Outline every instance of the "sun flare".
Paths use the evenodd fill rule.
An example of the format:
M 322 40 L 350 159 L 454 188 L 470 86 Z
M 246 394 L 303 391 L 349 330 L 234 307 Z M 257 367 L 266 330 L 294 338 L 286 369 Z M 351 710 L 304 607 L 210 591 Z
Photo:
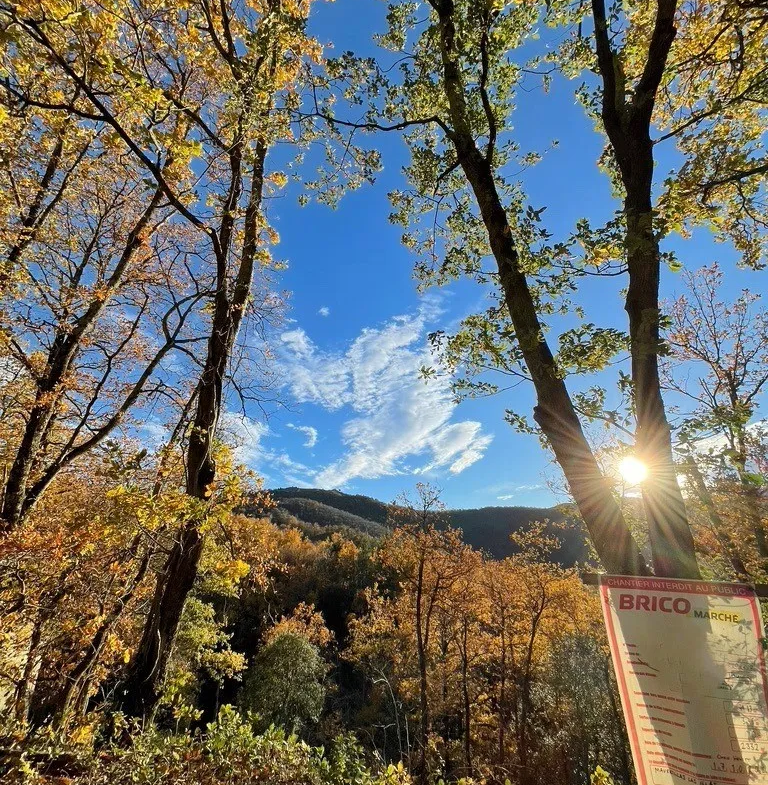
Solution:
M 645 463 L 633 456 L 627 456 L 622 459 L 619 464 L 619 470 L 622 477 L 628 485 L 637 485 L 643 482 L 648 477 L 648 469 Z

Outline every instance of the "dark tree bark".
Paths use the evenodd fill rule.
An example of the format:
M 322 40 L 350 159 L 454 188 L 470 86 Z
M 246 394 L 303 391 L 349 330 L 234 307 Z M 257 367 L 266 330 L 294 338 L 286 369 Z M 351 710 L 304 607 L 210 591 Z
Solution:
M 130 663 L 125 680 L 119 688 L 117 706 L 129 717 L 147 717 L 151 716 L 161 696 L 161 690 L 173 644 L 186 600 L 195 580 L 203 543 L 203 538 L 197 525 L 190 524 L 178 533 L 163 571 L 158 577 L 155 592 L 139 645 Z
M 244 244 L 233 287 L 227 283 L 227 257 L 217 259 L 219 273 L 206 361 L 197 389 L 196 409 L 188 441 L 186 493 L 191 497 L 205 503 L 210 499 L 216 471 L 212 450 L 222 404 L 223 383 L 236 336 L 243 318 L 252 280 L 256 257 L 257 227 L 264 182 L 264 166 L 268 146 L 262 141 L 257 144 L 249 201 L 246 208 Z M 204 544 L 202 531 L 203 519 L 188 522 L 177 534 L 164 568 L 158 577 L 155 591 L 140 643 L 128 667 L 125 679 L 118 692 L 117 703 L 123 712 L 132 717 L 151 717 L 161 696 L 163 681 L 186 600 L 194 585 Z M 237 146 L 233 147 L 231 195 L 233 207 L 226 215 L 234 215 L 234 207 L 241 188 L 242 150 Z M 219 254 L 229 252 L 232 228 L 225 219 L 220 229 Z
M 14 697 L 14 718 L 21 727 L 25 727 L 29 720 L 31 708 L 31 697 L 34 690 L 36 675 L 40 665 L 41 659 L 40 647 L 45 619 L 41 618 L 34 623 L 27 652 L 25 664 Z
M 676 0 L 658 0 L 656 19 L 643 72 L 628 101 L 620 57 L 612 50 L 604 0 L 592 0 L 598 68 L 603 82 L 602 121 L 618 165 L 624 187 L 625 243 L 629 280 L 625 307 L 629 321 L 631 364 L 636 420 L 636 446 L 638 455 L 649 467 L 649 476 L 642 489 L 655 573 L 664 577 L 700 578 L 691 533 L 673 459 L 671 433 L 661 392 L 658 361 L 661 346 L 659 300 L 661 257 L 658 237 L 654 230 L 652 195 L 654 165 L 653 144 L 650 134 L 654 104 L 675 34 Z
M 469 692 L 468 671 L 468 621 L 464 617 L 462 629 L 461 658 L 462 691 L 463 703 L 464 745 L 464 752 L 466 771 L 466 776 L 472 777 L 473 773 L 471 736 L 471 700 Z
M 527 647 L 520 679 L 520 701 L 521 705 L 518 730 L 518 757 L 521 782 L 525 784 L 532 782 L 534 773 L 530 767 L 530 747 L 529 718 L 532 701 L 531 697 L 533 653 L 539 625 L 547 605 L 546 590 L 542 588 L 541 598 L 533 618 Z
M 429 613 L 425 614 L 423 609 L 424 593 L 424 580 L 425 556 L 423 552 L 420 557 L 417 575 L 415 616 L 417 645 L 417 653 L 419 676 L 419 706 L 420 712 L 419 723 L 419 782 L 424 785 L 428 782 L 428 773 L 426 756 L 428 741 L 430 722 L 429 704 L 428 697 L 427 646 L 429 635 L 429 626 L 425 632 L 423 624 L 425 615 L 429 625 Z
M 155 591 L 141 640 L 115 694 L 116 705 L 131 717 L 151 717 L 160 697 L 165 673 L 187 597 L 194 585 L 204 544 L 202 530 L 216 475 L 213 446 L 222 404 L 223 385 L 233 346 L 247 307 L 257 257 L 267 141 L 252 131 L 259 121 L 270 118 L 271 100 L 264 100 L 264 89 L 271 85 L 281 57 L 278 40 L 272 38 L 275 20 L 282 12 L 279 2 L 268 2 L 268 18 L 263 19 L 264 49 L 256 47 L 257 57 L 240 55 L 227 8 L 203 0 L 203 10 L 209 22 L 207 29 L 217 51 L 240 89 L 238 114 L 231 139 L 222 140 L 200 116 L 191 111 L 188 116 L 221 152 L 222 165 L 227 165 L 227 179 L 219 216 L 215 224 L 197 213 L 167 180 L 162 163 L 142 146 L 143 140 L 135 137 L 114 114 L 105 95 L 94 88 L 49 38 L 44 23 L 10 13 L 15 22 L 50 55 L 51 59 L 91 103 L 93 113 L 78 114 L 108 124 L 155 182 L 170 204 L 210 245 L 216 272 L 216 283 L 206 357 L 196 391 L 195 413 L 187 446 L 186 493 L 200 504 L 197 519 L 186 523 L 174 539 L 164 568 L 158 576 Z M 237 223 L 247 171 L 250 175 L 250 189 L 246 199 L 239 255 L 234 248 L 238 233 Z
M 507 703 L 506 684 L 507 650 L 505 616 L 502 612 L 500 631 L 500 655 L 498 690 L 498 723 L 497 746 L 497 764 L 500 770 L 503 770 L 506 762 L 506 754 L 505 747 L 506 741 Z
M 555 453 L 603 565 L 612 573 L 632 575 L 648 574 L 649 570 L 627 526 L 620 509 L 586 439 L 577 414 L 544 334 L 530 287 L 521 267 L 511 228 L 494 180 L 492 165 L 492 143 L 485 155 L 478 147 L 471 129 L 455 42 L 454 6 L 452 0 L 429 0 L 439 19 L 444 86 L 449 106 L 450 126 L 442 127 L 456 150 L 458 164 L 463 170 L 477 201 L 497 265 L 504 297 L 520 348 L 538 395 L 534 417 Z M 492 112 L 488 110 L 489 126 L 493 128 Z

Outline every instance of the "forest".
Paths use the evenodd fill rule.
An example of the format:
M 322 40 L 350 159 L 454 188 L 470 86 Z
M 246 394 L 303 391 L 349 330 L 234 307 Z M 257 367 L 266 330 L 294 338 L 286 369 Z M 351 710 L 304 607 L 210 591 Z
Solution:
M 768 2 L 758 0 L 336 0 L 336 17 L 322 0 L 0 0 L 0 782 L 84 785 L 281 785 L 630 785 L 637 782 L 597 591 L 584 573 L 768 583 L 768 310 L 761 296 L 768 250 Z M 387 386 L 364 346 L 375 334 L 366 326 L 344 360 L 313 353 L 284 276 L 339 275 L 333 260 L 315 254 L 285 259 L 280 246 L 312 233 L 300 210 L 331 216 L 385 179 L 388 208 L 368 227 L 372 255 L 344 268 L 362 310 L 385 298 L 400 274 L 373 253 L 379 231 L 395 228 L 414 291 L 431 315 L 424 351 Z M 297 463 L 277 451 L 267 456 L 285 469 L 285 488 L 253 456 L 268 425 L 233 438 L 232 423 L 267 422 L 275 411 L 320 400 L 329 412 L 358 407 L 340 431 L 358 467 L 340 460 L 309 482 L 290 482 Z M 489 483 L 511 483 L 544 454 L 549 502 L 525 507 L 445 503 L 493 439 L 474 421 L 454 422 L 440 412 L 484 404 L 509 438 L 478 470 Z M 382 446 L 381 436 L 405 421 L 376 411 L 406 383 L 417 392 L 402 408 L 417 432 L 416 448 Z M 583 119 L 600 152 L 575 144 L 544 179 L 535 176 L 576 131 L 566 121 L 547 127 L 567 103 Z M 383 477 L 399 483 L 399 492 L 377 502 L 346 479 Z M 459 295 L 469 304 L 459 318 L 444 318 L 434 299 Z M 396 344 L 409 321 L 398 315 L 384 337 Z M 570 203 L 580 217 L 572 223 L 547 205 Z M 288 423 L 313 449 L 318 430 Z M 599 210 L 583 177 L 604 184 Z M 287 383 L 286 348 L 298 356 Z M 360 51 L 345 48 L 352 29 Z

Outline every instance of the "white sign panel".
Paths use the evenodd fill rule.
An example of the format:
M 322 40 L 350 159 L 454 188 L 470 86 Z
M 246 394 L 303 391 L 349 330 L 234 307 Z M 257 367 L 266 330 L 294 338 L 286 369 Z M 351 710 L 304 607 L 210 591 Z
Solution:
M 639 785 L 768 785 L 768 694 L 763 645 L 763 630 L 759 606 L 753 589 L 746 585 L 670 579 L 600 576 L 601 601 Z

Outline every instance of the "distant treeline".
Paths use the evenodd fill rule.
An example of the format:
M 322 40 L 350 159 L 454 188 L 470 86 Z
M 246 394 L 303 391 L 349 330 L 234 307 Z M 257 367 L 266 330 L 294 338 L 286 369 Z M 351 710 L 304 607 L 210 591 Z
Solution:
M 559 508 L 545 508 L 506 506 L 471 509 L 446 510 L 444 515 L 435 515 L 435 523 L 440 528 L 448 524 L 463 531 L 463 538 L 466 543 L 499 559 L 517 553 L 521 550 L 510 538 L 511 534 L 524 530 L 534 522 L 551 521 L 562 546 L 555 553 L 558 562 L 567 567 L 586 558 L 585 534 L 579 522 Z M 289 513 L 301 522 L 327 528 L 356 531 L 378 538 L 385 534 L 391 506 L 367 496 L 348 494 L 335 490 L 290 487 L 272 490 L 270 494 L 279 506 L 272 514 L 274 522 L 284 525 L 290 523 L 283 513 Z

